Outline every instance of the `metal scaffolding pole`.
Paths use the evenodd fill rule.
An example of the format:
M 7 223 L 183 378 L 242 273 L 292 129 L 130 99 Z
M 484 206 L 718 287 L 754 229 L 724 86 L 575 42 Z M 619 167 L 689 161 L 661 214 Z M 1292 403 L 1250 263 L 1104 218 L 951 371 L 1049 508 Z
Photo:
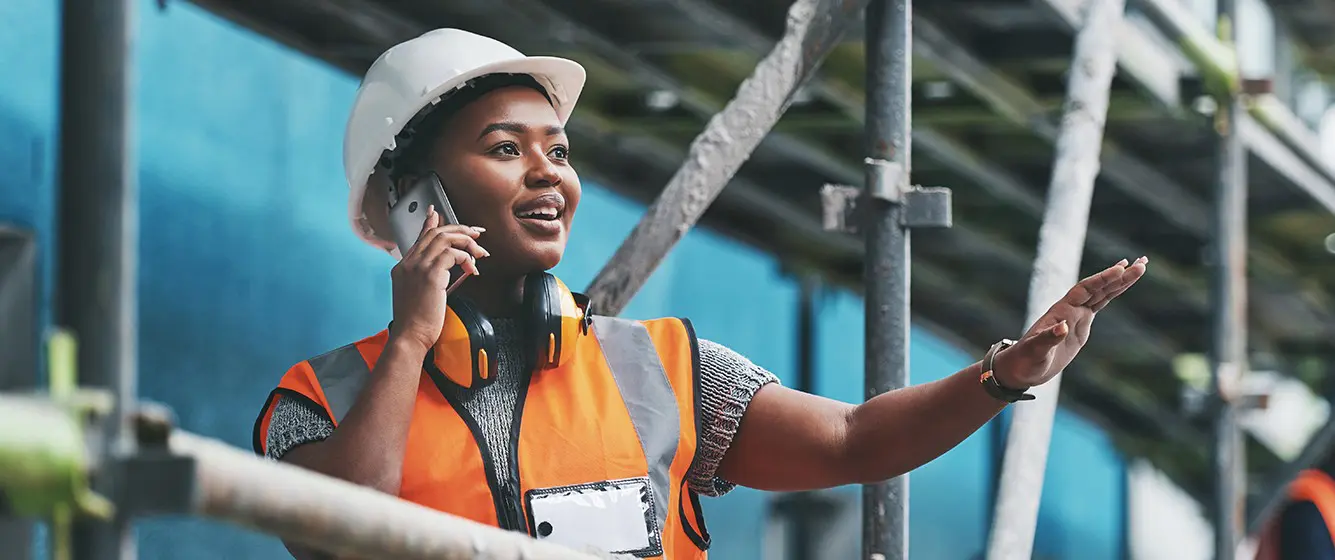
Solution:
M 1248 368 L 1246 313 L 1247 164 L 1245 147 L 1237 126 L 1246 113 L 1237 88 L 1218 91 L 1215 121 L 1218 138 L 1215 204 L 1211 249 L 1212 332 L 1210 353 L 1212 404 L 1215 437 L 1212 456 L 1214 501 L 1212 511 L 1215 536 L 1215 558 L 1222 560 L 1231 560 L 1244 533 L 1246 468 L 1242 437 L 1238 421 L 1237 397 L 1241 382 Z M 1233 21 L 1237 19 L 1236 0 L 1217 0 L 1219 38 L 1226 46 L 1234 43 Z
M 776 501 L 777 508 L 787 521 L 785 527 L 784 558 L 792 560 L 810 560 L 819 556 L 821 519 L 829 517 L 832 509 L 828 500 L 815 491 L 807 491 L 782 495 Z M 815 274 L 808 271 L 798 272 L 799 282 L 797 349 L 797 381 L 793 388 L 799 391 L 816 393 L 816 369 L 817 325 L 821 279 Z
M 1027 305 L 1026 328 L 1033 324 L 1078 281 L 1095 182 L 1100 170 L 1100 158 L 1112 79 L 1115 69 L 1115 31 L 1123 18 L 1124 0 L 1092 0 L 1086 3 L 1084 23 L 1077 35 L 1067 83 L 1067 96 L 1059 135 Z M 1031 557 L 1052 430 L 1061 382 L 1061 375 L 1031 391 L 1037 399 L 1015 406 L 1006 443 L 988 547 L 988 560 L 1019 560 Z
M 37 379 L 38 356 L 37 337 L 37 246 L 35 234 L 0 223 L 0 333 L 5 333 L 0 342 L 0 391 L 31 390 Z M 26 520 L 4 518 L 3 513 L 8 507 L 8 498 L 0 488 L 0 544 L 0 560 L 31 560 L 33 524 Z
M 693 141 L 686 159 L 634 229 L 586 290 L 597 312 L 606 315 L 618 315 L 673 247 L 695 224 L 790 105 L 799 88 L 806 83 L 868 0 L 796 0 L 789 9 L 785 33 L 739 88 L 736 95 Z
M 190 508 L 194 513 L 268 533 L 344 557 L 374 558 L 475 560 L 515 560 L 535 558 L 558 560 L 590 560 L 594 558 L 625 558 L 629 556 L 579 551 L 532 539 L 526 534 L 506 531 L 450 515 L 367 488 L 282 463 L 267 461 L 217 441 L 178 431 L 171 438 L 170 451 L 193 459 L 195 466 L 195 499 Z
M 909 385 L 910 287 L 910 239 L 905 227 L 906 206 L 902 194 L 909 189 L 911 157 L 912 0 L 873 0 L 866 10 L 866 150 L 868 154 L 862 216 L 867 250 L 864 272 L 865 308 L 865 374 L 864 397 L 868 399 Z M 908 473 L 896 478 L 863 486 L 863 559 L 904 560 L 909 556 L 909 494 Z
M 79 339 L 79 367 L 84 385 L 108 389 L 117 394 L 118 418 L 126 407 L 133 407 L 136 390 L 136 287 L 137 205 L 130 119 L 133 96 L 130 58 L 134 1 L 130 0 L 64 0 L 61 9 L 61 67 L 59 240 L 57 323 L 74 331 Z M 82 521 L 75 526 L 75 559 L 113 559 L 134 557 L 133 537 L 125 519 L 107 523 Z M 130 436 L 121 422 L 108 422 L 105 437 L 111 450 L 125 452 Z M 109 477 L 99 477 L 94 486 L 110 495 Z

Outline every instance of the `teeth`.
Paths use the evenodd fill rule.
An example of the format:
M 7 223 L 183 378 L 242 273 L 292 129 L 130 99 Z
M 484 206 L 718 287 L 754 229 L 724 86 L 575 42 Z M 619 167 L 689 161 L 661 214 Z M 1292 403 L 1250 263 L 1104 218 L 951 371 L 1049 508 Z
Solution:
M 541 210 L 537 210 L 526 212 L 520 214 L 521 218 L 555 219 L 557 216 L 557 211 L 552 209 L 543 209 Z

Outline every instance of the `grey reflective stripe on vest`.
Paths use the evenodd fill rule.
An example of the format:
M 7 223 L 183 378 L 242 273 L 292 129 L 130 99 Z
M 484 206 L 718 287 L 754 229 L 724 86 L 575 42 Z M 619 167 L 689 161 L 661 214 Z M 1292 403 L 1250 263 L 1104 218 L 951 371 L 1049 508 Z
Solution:
M 355 345 L 346 345 L 308 361 L 323 392 L 334 422 L 339 423 L 351 407 L 363 387 L 369 379 L 370 371 L 365 360 Z
M 640 441 L 649 467 L 649 478 L 655 498 L 654 503 L 660 531 L 665 530 L 670 498 L 670 468 L 677 452 L 680 433 L 680 417 L 674 392 L 648 330 L 640 323 L 612 317 L 594 316 L 593 329 Z

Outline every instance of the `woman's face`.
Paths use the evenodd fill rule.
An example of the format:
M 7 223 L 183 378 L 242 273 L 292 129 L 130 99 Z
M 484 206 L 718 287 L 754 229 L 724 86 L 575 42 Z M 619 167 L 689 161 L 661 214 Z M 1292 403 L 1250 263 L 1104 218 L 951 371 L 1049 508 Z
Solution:
M 432 154 L 434 166 L 461 224 L 485 228 L 478 242 L 492 255 L 477 262 L 482 274 L 519 275 L 550 269 L 558 264 L 563 255 L 573 217 L 581 196 L 580 180 L 569 162 L 569 142 L 552 105 L 538 92 L 525 86 L 499 88 L 468 104 L 445 122 Z

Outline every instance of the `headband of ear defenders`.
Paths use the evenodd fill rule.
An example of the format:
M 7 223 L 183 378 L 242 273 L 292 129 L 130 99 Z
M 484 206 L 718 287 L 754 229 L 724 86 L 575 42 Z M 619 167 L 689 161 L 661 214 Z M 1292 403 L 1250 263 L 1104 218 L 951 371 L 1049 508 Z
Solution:
M 571 292 L 556 276 L 545 273 L 533 273 L 525 278 L 522 318 L 525 359 L 537 370 L 555 369 L 570 363 L 575 353 L 577 337 L 588 332 L 588 297 Z M 494 329 L 488 318 L 465 298 L 452 296 L 449 301 L 447 313 L 441 335 L 425 361 L 447 379 L 465 388 L 480 388 L 495 380 L 498 370 L 498 343 Z

